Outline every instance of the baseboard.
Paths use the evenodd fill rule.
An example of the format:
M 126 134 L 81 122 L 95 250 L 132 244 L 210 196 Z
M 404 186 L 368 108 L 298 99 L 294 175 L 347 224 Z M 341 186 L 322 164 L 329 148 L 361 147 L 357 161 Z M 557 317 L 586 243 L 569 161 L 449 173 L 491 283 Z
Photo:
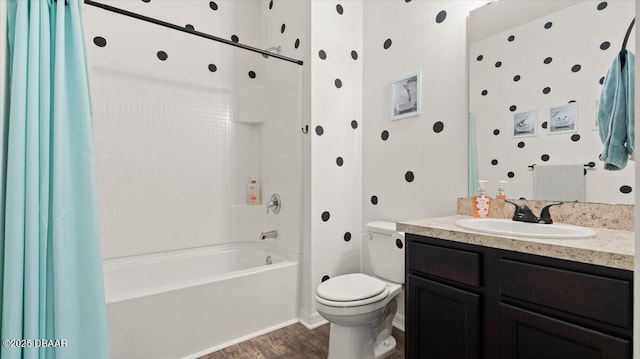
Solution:
M 393 322 L 393 326 L 404 332 L 405 330 L 405 319 L 404 315 L 398 314 L 395 315 Z
M 209 348 L 187 356 L 186 356 L 181 359 L 196 359 L 211 353 L 221 350 L 225 348 L 245 341 L 253 338 L 285 327 L 299 322 L 299 319 L 293 319 L 288 321 L 287 321 L 246 335 L 218 345 Z
M 299 322 L 309 329 L 314 329 L 325 324 L 329 322 L 321 316 L 316 310 L 310 313 L 301 309 L 300 313 L 300 317 Z

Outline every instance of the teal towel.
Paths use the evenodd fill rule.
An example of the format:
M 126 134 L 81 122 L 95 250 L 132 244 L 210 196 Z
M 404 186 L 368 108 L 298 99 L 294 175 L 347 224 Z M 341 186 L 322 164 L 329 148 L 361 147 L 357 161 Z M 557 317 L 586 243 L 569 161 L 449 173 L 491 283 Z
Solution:
M 469 114 L 468 121 L 468 147 L 469 145 L 468 154 L 468 196 L 471 197 L 475 195 L 477 189 L 476 186 L 478 179 L 477 159 L 476 144 L 475 118 L 473 114 Z
M 598 117 L 599 133 L 604 149 L 599 158 L 604 162 L 604 170 L 620 170 L 626 167 L 628 157 L 633 155 L 634 143 L 634 83 L 635 61 L 634 54 L 627 50 L 623 50 L 626 54 L 626 65 L 621 66 L 620 55 L 616 57 L 606 76 L 599 103 Z

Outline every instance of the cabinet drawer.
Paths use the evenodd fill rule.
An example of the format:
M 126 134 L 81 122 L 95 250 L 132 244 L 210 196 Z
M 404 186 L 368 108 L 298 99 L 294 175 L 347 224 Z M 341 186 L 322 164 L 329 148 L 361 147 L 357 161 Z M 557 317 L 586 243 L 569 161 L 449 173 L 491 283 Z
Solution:
M 480 287 L 480 254 L 472 252 L 412 242 L 410 240 L 407 247 L 407 258 L 409 270 L 420 272 L 428 275 L 432 275 L 446 279 L 476 287 Z
M 621 280 L 556 268 L 547 267 L 504 259 L 500 259 L 500 294 L 595 320 L 624 328 L 631 329 L 632 307 L 632 287 L 629 281 Z

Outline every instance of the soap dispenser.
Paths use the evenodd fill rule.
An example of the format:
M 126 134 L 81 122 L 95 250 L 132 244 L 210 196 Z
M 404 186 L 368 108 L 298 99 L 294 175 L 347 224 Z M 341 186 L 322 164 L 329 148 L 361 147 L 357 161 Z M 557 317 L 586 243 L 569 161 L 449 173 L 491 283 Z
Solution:
M 500 180 L 502 181 L 498 181 L 498 186 L 497 190 L 496 199 L 503 200 L 504 200 L 508 197 L 506 197 L 505 188 L 508 181 L 504 180 Z
M 260 205 L 261 203 L 261 195 L 260 186 L 255 177 L 256 176 L 250 176 L 249 179 L 249 184 L 247 185 L 248 203 L 250 205 Z
M 486 194 L 485 186 L 487 182 L 486 180 L 478 180 L 478 186 L 476 195 L 472 198 L 473 214 L 473 218 L 489 218 L 490 201 L 491 199 Z

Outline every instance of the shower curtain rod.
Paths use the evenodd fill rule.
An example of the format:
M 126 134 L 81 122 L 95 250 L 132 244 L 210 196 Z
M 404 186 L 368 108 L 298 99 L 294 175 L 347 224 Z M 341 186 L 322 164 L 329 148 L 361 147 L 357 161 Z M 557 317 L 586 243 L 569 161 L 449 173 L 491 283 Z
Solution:
M 97 7 L 105 10 L 137 19 L 143 21 L 151 23 L 197 36 L 222 43 L 254 52 L 267 56 L 294 63 L 299 65 L 303 65 L 303 61 L 284 56 L 243 44 L 234 42 L 223 38 L 193 30 L 160 20 L 118 8 L 91 0 L 84 0 L 84 3 L 88 5 Z

